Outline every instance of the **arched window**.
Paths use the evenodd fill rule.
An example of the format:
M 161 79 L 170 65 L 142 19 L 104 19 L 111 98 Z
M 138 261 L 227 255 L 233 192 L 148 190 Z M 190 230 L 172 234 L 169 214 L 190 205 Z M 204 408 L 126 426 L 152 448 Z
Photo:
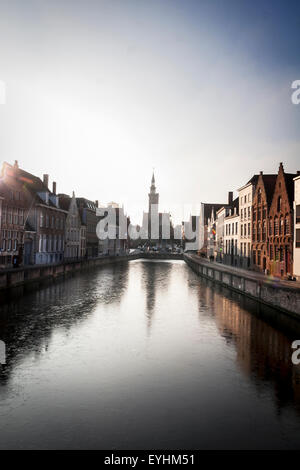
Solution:
M 261 223 L 259 220 L 258 225 L 258 241 L 261 241 Z
M 272 218 L 270 218 L 269 225 L 269 235 L 271 236 L 273 233 L 273 229 L 272 231 L 273 226 L 273 222 Z
M 284 233 L 284 220 L 282 216 L 280 219 L 280 235 L 283 235 Z
M 263 241 L 266 241 L 266 222 L 264 219 L 263 224 Z
M 290 234 L 290 223 L 289 216 L 286 216 L 285 221 L 285 233 L 286 235 Z
M 279 226 L 278 217 L 275 217 L 274 222 L 274 235 L 277 236 L 279 232 Z

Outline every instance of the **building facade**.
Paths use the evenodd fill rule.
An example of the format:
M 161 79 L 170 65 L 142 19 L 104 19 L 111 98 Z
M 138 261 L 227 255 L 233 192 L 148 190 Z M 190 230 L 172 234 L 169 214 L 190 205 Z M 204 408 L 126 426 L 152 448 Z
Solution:
M 276 180 L 272 201 L 269 212 L 268 228 L 267 232 L 268 236 L 268 256 L 267 271 L 271 274 L 282 277 L 288 277 L 293 275 L 293 229 L 294 217 L 293 213 L 294 195 L 294 178 L 298 175 L 285 173 L 281 162 Z M 264 234 L 264 225 L 262 228 Z
M 5 162 L 2 167 L 0 181 L 0 194 L 2 205 L 0 240 L 0 268 L 9 268 L 14 265 L 17 266 L 23 264 L 25 229 L 26 220 L 31 201 L 29 193 L 24 186 L 24 182 L 19 172 L 18 162 L 16 160 L 13 166 Z
M 293 273 L 296 279 L 300 281 L 300 175 L 294 179 L 294 260 Z
M 74 190 L 72 196 L 73 197 L 63 194 L 59 194 L 59 202 L 60 208 L 64 209 L 67 213 L 65 224 L 64 249 L 64 260 L 75 260 L 81 258 L 81 243 L 80 238 L 81 224 L 81 220 L 79 212 L 77 205 Z
M 264 175 L 262 171 L 261 171 L 257 181 L 256 189 L 253 197 L 252 212 L 252 267 L 257 271 L 267 273 L 268 260 L 269 246 L 268 242 L 269 228 L 268 224 L 270 207 L 272 202 L 277 176 L 272 174 Z
M 98 205 L 98 201 L 93 202 L 93 201 L 83 198 L 76 198 L 77 205 L 79 213 L 81 220 L 81 225 L 85 227 L 85 248 L 86 252 L 85 256 L 89 258 L 98 256 L 98 239 L 96 231 L 98 220 L 99 222 L 99 217 L 97 217 L 96 212 Z M 84 242 L 84 239 L 81 240 Z M 84 232 L 84 230 L 81 231 Z
M 208 230 L 208 223 L 212 216 L 212 212 L 214 220 L 216 220 L 216 215 L 219 210 L 224 207 L 231 207 L 233 199 L 233 192 L 228 192 L 228 204 L 221 204 L 201 203 L 199 223 L 199 246 L 198 251 L 201 256 L 207 257 L 207 250 L 209 237 Z
M 239 234 L 238 239 L 238 247 L 240 258 L 240 266 L 245 269 L 250 267 L 252 258 L 252 204 L 256 186 L 258 179 L 258 175 L 254 175 L 248 183 L 242 187 L 238 189 L 239 204 L 240 226 Z
M 236 198 L 233 202 L 228 214 L 224 219 L 224 255 L 223 262 L 228 265 L 237 266 L 239 265 L 239 249 L 238 245 L 239 233 L 239 198 Z

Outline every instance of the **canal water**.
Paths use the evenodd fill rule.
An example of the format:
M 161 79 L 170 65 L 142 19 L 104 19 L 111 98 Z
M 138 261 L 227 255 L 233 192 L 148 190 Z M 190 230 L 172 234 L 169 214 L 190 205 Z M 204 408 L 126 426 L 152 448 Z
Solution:
M 6 343 L 6 365 L 0 366 L 0 448 L 166 449 L 263 449 L 300 448 L 300 367 L 291 363 L 291 342 L 300 337 L 299 324 L 269 309 L 198 277 L 181 261 L 155 261 L 137 260 L 99 268 L 47 286 L 1 306 L 0 325 L 0 339 Z

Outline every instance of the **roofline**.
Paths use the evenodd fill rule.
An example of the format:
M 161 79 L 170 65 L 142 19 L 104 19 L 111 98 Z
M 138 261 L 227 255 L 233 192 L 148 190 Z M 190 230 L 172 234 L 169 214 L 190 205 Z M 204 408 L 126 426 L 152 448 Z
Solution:
M 294 178 L 292 179 L 295 181 L 299 179 L 300 179 L 300 175 Z
M 64 210 L 56 207 L 49 206 L 45 204 L 39 203 L 35 204 L 38 206 L 44 207 L 49 209 L 58 211 L 68 214 L 69 211 Z
M 241 187 L 236 190 L 238 191 L 242 191 L 240 190 L 244 189 L 249 186 L 254 186 L 254 184 L 250 181 Z

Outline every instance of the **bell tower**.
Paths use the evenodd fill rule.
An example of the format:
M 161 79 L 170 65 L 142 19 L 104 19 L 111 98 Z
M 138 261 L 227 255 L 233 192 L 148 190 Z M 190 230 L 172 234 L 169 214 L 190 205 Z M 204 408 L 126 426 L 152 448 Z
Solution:
M 158 221 L 158 209 L 159 195 L 156 191 L 154 172 L 153 171 L 151 182 L 150 191 L 148 195 L 149 200 L 148 215 L 148 237 L 150 241 L 151 241 L 153 234 L 152 226 L 153 226 L 154 232 L 154 239 L 158 238 L 158 234 L 155 235 L 156 231 L 154 226 L 158 226 L 159 222 Z
M 156 191 L 155 180 L 154 173 L 153 171 L 151 182 L 150 191 L 148 195 L 149 201 L 149 215 L 151 212 L 151 205 L 156 204 L 154 205 L 158 205 L 159 201 L 159 195 Z

